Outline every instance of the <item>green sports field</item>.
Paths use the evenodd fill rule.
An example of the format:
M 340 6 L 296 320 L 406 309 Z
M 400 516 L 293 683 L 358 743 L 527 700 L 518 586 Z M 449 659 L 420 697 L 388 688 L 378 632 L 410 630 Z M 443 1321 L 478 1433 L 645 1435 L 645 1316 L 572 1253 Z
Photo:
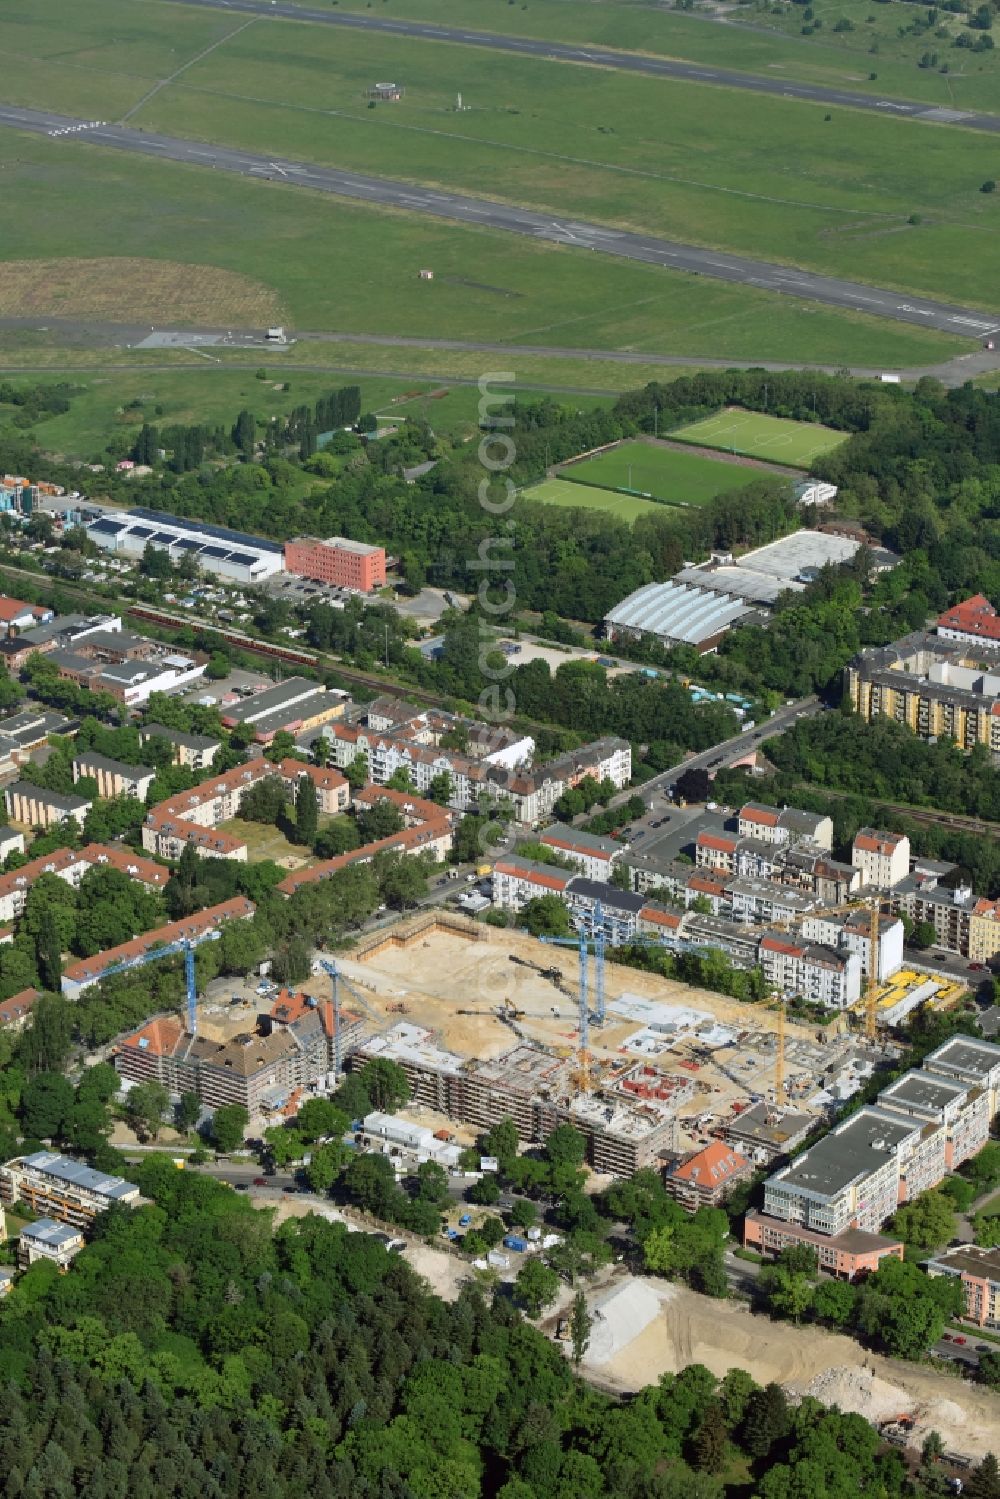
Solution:
M 617 494 L 612 491 L 557 479 L 547 479 L 523 491 L 523 497 L 527 500 L 567 508 L 578 508 L 604 511 L 630 524 L 639 517 L 650 513 L 669 514 L 662 504 L 638 497 Z
M 572 465 L 565 476 L 613 489 L 628 489 L 668 504 L 683 506 L 699 506 L 726 492 L 745 487 L 757 476 L 751 469 L 637 441 L 622 443 L 610 450 Z
M 670 433 L 671 440 L 740 454 L 762 460 L 805 469 L 819 456 L 830 451 L 847 440 L 847 435 L 821 425 L 799 422 L 732 408 Z

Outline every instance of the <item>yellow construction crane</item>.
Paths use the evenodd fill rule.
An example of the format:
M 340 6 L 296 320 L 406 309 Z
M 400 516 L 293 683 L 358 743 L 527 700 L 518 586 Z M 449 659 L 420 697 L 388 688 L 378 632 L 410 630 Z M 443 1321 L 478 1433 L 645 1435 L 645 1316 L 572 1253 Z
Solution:
M 868 974 L 863 996 L 864 1002 L 864 1032 L 866 1040 L 873 1043 L 877 1040 L 878 1028 L 878 1013 L 877 998 L 879 986 L 879 920 L 885 897 L 879 894 L 872 894 L 855 901 L 805 912 L 780 920 L 752 923 L 757 927 L 769 927 L 786 930 L 808 919 L 844 914 L 854 914 L 867 910 L 869 914 L 869 930 L 868 934 L 869 952 Z

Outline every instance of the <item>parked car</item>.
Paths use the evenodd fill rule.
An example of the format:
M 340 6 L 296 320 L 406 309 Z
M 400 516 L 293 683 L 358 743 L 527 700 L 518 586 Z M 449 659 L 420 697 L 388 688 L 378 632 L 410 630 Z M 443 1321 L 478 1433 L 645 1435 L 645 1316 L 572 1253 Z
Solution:
M 258 1187 L 263 1186 L 267 1186 L 267 1182 L 266 1177 L 260 1176 L 253 1179 L 253 1185 Z

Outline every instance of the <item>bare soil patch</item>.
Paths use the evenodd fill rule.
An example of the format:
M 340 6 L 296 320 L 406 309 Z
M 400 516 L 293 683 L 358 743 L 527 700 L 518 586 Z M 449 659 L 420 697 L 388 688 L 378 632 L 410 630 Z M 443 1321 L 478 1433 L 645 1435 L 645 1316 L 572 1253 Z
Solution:
M 81 316 L 110 319 L 120 323 L 132 320 L 160 324 L 223 326 L 229 324 L 271 324 L 282 317 L 281 300 L 266 286 L 246 276 L 204 265 L 191 265 L 176 261 L 123 257 L 107 257 L 96 259 L 62 259 L 0 262 L 0 316 Z

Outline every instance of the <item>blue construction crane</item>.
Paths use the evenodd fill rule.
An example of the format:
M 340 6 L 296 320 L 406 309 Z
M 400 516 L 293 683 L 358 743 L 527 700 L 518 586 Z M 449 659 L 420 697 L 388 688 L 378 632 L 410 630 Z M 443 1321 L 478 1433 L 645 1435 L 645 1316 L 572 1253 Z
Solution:
M 387 1021 L 376 1013 L 358 991 L 339 970 L 334 959 L 320 959 L 320 967 L 331 977 L 335 1035 L 335 1075 L 339 1077 L 342 1070 L 341 1035 L 340 986 L 343 985 L 362 1010 L 379 1030 L 385 1029 Z
M 216 930 L 210 930 L 195 938 L 184 938 L 161 947 L 157 947 L 134 957 L 126 959 L 111 965 L 103 971 L 102 978 L 107 978 L 182 953 L 184 958 L 187 1012 L 187 1029 L 192 1036 L 196 1034 L 197 1022 L 197 994 L 194 956 L 196 947 L 201 941 L 218 940 L 221 934 Z

